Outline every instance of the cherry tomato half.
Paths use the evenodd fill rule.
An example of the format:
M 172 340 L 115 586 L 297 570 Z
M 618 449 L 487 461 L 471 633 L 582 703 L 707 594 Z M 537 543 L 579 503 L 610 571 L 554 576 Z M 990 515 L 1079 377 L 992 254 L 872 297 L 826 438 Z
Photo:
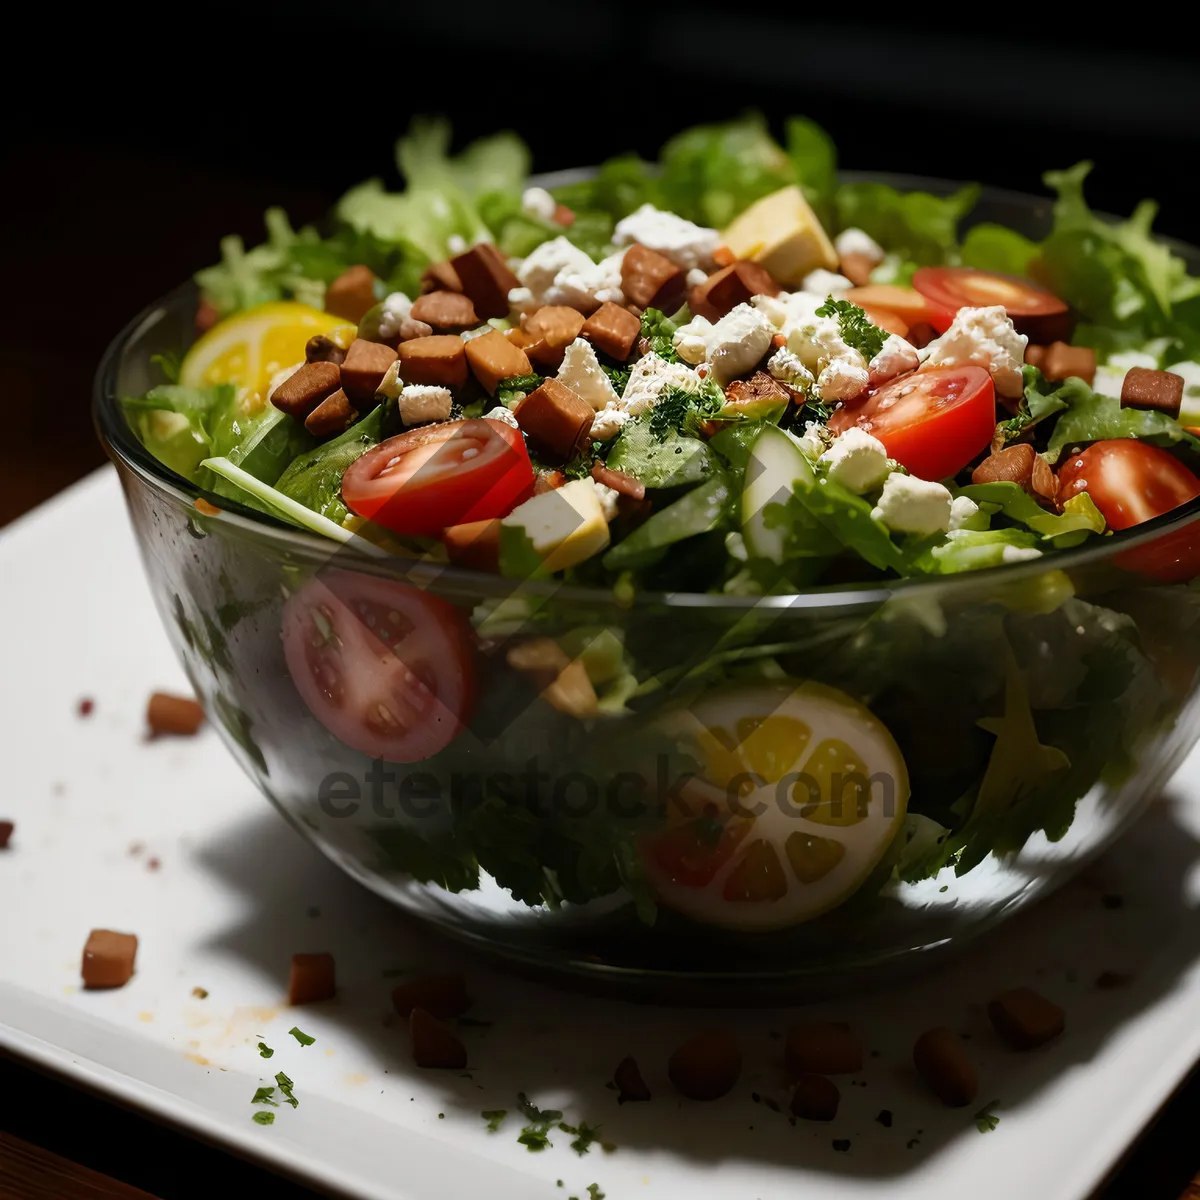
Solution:
M 1019 332 L 1034 336 L 1037 341 L 1054 340 L 1054 336 L 1068 332 L 1068 305 L 1055 295 L 1020 277 L 962 267 L 921 267 L 913 275 L 913 287 L 928 300 L 931 314 L 928 320 L 939 333 L 948 330 L 959 308 L 1002 305 Z
M 977 366 L 921 370 L 893 380 L 860 402 L 853 402 L 834 412 L 828 424 L 836 434 L 856 426 L 877 437 L 889 454 L 917 477 L 935 481 L 954 475 L 990 444 L 996 426 L 994 386 L 988 372 Z
M 1100 441 L 1066 460 L 1059 471 L 1059 503 L 1085 491 L 1113 530 L 1127 529 L 1168 512 L 1200 496 L 1200 479 L 1166 450 L 1131 438 Z M 1169 582 L 1185 581 L 1200 575 L 1200 522 L 1194 522 L 1148 544 L 1120 554 L 1116 561 L 1123 567 Z
M 450 525 L 503 516 L 532 492 L 534 476 L 521 431 L 494 419 L 471 419 L 415 429 L 384 441 L 359 457 L 345 473 L 342 484 L 343 499 L 351 511 L 401 535 L 433 536 Z
M 311 580 L 285 603 L 282 624 L 283 653 L 293 682 L 312 714 L 341 741 L 373 758 L 394 762 L 418 762 L 435 755 L 456 737 L 473 708 L 475 693 L 474 658 L 469 628 L 458 610 L 439 598 L 402 583 L 344 571 L 328 571 Z

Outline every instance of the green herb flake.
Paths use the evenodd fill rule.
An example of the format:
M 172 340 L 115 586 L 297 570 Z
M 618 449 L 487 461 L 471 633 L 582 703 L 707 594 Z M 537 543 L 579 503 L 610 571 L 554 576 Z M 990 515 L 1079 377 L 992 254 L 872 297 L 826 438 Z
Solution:
M 538 1126 L 531 1125 L 525 1127 L 517 1139 L 518 1143 L 524 1145 L 529 1152 L 540 1152 L 548 1147 L 552 1146 L 545 1129 Z
M 592 1143 L 598 1140 L 600 1126 L 590 1126 L 587 1122 L 581 1121 L 577 1128 L 571 1129 L 561 1126 L 565 1131 L 575 1134 L 574 1140 L 570 1143 L 570 1147 L 581 1157 L 589 1153 Z
M 497 1109 L 495 1110 L 485 1110 L 481 1112 L 481 1117 L 487 1124 L 489 1134 L 497 1132 L 507 1115 L 507 1109 Z
M 293 1093 L 294 1082 L 284 1073 L 280 1072 L 274 1077 L 285 1100 L 294 1108 L 298 1107 L 298 1102 Z
M 597 1183 L 591 1183 L 586 1189 L 590 1200 L 605 1200 L 605 1195 Z
M 265 1042 L 260 1041 L 258 1044 L 259 1053 L 262 1058 L 267 1059 L 271 1058 L 274 1054 L 274 1050 L 266 1045 Z
M 252 1104 L 266 1104 L 278 1107 L 277 1102 L 271 1098 L 275 1091 L 275 1087 L 265 1086 L 257 1089 L 251 1101 Z
M 273 1125 L 275 1118 L 275 1113 L 268 1111 L 260 1111 L 253 1114 L 251 1119 L 258 1124 L 265 1126 Z
M 287 1032 L 297 1040 L 302 1047 L 313 1045 L 316 1039 L 300 1030 L 299 1028 L 294 1026 Z
M 674 389 L 667 392 L 656 402 L 649 415 L 648 426 L 651 433 L 660 441 L 664 440 L 671 431 L 681 429 L 694 402 L 695 398 L 692 394 L 682 389 Z
M 517 1097 L 518 1109 L 530 1123 L 547 1127 L 562 1122 L 564 1114 L 558 1110 L 542 1110 L 538 1108 L 529 1100 L 524 1092 L 518 1092 Z
M 989 1102 L 986 1106 L 976 1113 L 974 1119 L 976 1127 L 980 1133 L 987 1133 L 996 1129 L 1000 1119 L 993 1111 L 999 1103 L 998 1099 Z
M 888 335 L 885 331 L 872 323 L 864 310 L 851 302 L 843 300 L 835 300 L 831 294 L 822 306 L 817 309 L 815 315 L 837 318 L 841 335 L 846 344 L 860 351 L 868 361 L 879 353 Z

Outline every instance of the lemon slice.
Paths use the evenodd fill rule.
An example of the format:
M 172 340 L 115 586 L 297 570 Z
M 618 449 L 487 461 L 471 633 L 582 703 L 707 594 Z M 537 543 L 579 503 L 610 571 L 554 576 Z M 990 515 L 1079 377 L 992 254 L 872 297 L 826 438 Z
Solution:
M 280 301 L 263 304 L 236 314 L 216 324 L 193 344 L 181 364 L 180 383 L 190 387 L 207 387 L 223 383 L 233 383 L 265 395 L 272 377 L 283 368 L 304 361 L 306 341 L 316 334 L 325 334 L 340 343 L 354 336 L 355 328 L 336 316 L 296 302 Z
M 703 766 L 703 774 L 678 790 L 678 802 L 668 801 L 667 825 L 643 842 L 643 859 L 664 904 L 699 922 L 730 929 L 764 931 L 796 925 L 838 906 L 857 890 L 878 863 L 903 825 L 909 793 L 907 769 L 893 737 L 871 712 L 843 692 L 814 682 L 736 688 L 708 695 L 672 718 L 672 727 Z

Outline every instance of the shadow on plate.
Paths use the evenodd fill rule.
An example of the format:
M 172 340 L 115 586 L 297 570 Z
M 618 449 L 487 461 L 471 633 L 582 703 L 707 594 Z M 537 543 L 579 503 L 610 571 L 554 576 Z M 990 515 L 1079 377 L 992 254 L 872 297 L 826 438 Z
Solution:
M 1200 845 L 1177 819 L 1178 798 L 1157 802 L 1107 855 L 1054 895 L 921 978 L 833 1002 L 777 1009 L 693 1009 L 639 1005 L 528 982 L 436 936 L 345 877 L 275 816 L 266 811 L 197 850 L 200 865 L 245 895 L 252 916 L 214 939 L 212 949 L 241 958 L 284 991 L 291 953 L 330 949 L 336 956 L 340 995 L 320 1008 L 394 1084 L 420 1076 L 422 1090 L 434 1088 L 440 1110 L 458 1109 L 479 1123 L 479 1137 L 515 1138 L 523 1121 L 515 1111 L 516 1092 L 603 1129 L 602 1140 L 624 1147 L 669 1151 L 702 1166 L 732 1159 L 793 1166 L 847 1176 L 885 1178 L 916 1169 L 955 1139 L 979 1137 L 974 1114 L 994 1099 L 1001 1120 L 1073 1067 L 1089 1062 L 1126 1021 L 1170 991 L 1200 955 L 1200 928 L 1189 883 Z M 847 1019 L 860 1031 L 871 1054 L 861 1075 L 837 1079 L 843 1101 L 832 1123 L 788 1122 L 782 1035 L 796 1019 Z M 411 1061 L 406 1024 L 391 1013 L 389 990 L 402 978 L 457 967 L 465 971 L 475 1004 L 457 1032 L 468 1048 L 469 1068 L 464 1074 L 418 1070 Z M 736 1029 L 743 1050 L 743 1077 L 730 1095 L 708 1105 L 681 1099 L 666 1078 L 666 1059 L 692 1032 L 719 1025 Z M 946 1110 L 925 1092 L 911 1068 L 911 1046 L 921 1030 L 943 1023 L 961 1031 L 982 1078 L 978 1102 L 964 1109 Z M 996 991 L 1027 983 L 1066 1007 L 1068 1033 L 1041 1051 L 1022 1055 L 1003 1048 L 990 1028 L 983 1006 Z M 633 1054 L 654 1097 L 650 1103 L 620 1105 L 608 1082 L 619 1059 Z M 504 1108 L 510 1114 L 499 1133 L 488 1136 L 479 1112 Z M 597 1147 L 588 1166 L 601 1173 L 603 1154 Z M 560 1155 L 571 1138 L 551 1133 Z

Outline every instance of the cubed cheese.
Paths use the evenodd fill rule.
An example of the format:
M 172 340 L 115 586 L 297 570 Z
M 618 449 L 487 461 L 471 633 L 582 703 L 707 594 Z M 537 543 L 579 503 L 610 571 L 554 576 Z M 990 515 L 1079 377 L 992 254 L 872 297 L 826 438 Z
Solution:
M 835 438 L 831 446 L 820 455 L 819 461 L 825 468 L 830 479 L 858 495 L 872 491 L 881 486 L 891 471 L 887 451 L 880 441 L 862 429 L 852 427 Z
M 622 408 L 631 416 L 638 416 L 653 406 L 665 391 L 678 389 L 695 392 L 700 390 L 701 380 L 697 373 L 681 363 L 671 363 L 652 352 L 639 359 L 634 365 L 622 396 Z
M 403 387 L 399 397 L 398 406 L 402 423 L 407 427 L 437 421 L 443 421 L 449 418 L 452 406 L 452 397 L 450 391 L 443 387 L 428 385 L 411 385 Z
M 924 536 L 947 531 L 949 527 L 952 501 L 951 493 L 942 484 L 896 473 L 887 476 L 880 496 L 871 516 L 892 531 Z
M 603 370 L 591 344 L 582 338 L 578 338 L 567 346 L 562 363 L 557 374 L 557 379 L 582 397 L 598 412 L 619 399 L 607 375 Z
M 927 345 L 921 353 L 923 369 L 972 365 L 979 366 L 989 371 L 998 394 L 1010 398 L 1019 398 L 1023 391 L 1022 370 L 1028 337 L 1017 333 L 1003 306 L 992 306 L 960 309 L 949 329 L 939 338 Z
M 769 350 L 775 330 L 773 325 L 760 310 L 748 304 L 739 304 L 717 322 L 709 332 L 706 341 L 708 351 L 707 358 L 711 363 L 714 376 L 722 384 L 755 368 Z
M 617 223 L 613 235 L 614 245 L 625 246 L 636 242 L 664 256 L 685 270 L 700 269 L 707 273 L 715 267 L 713 255 L 720 244 L 720 236 L 716 230 L 699 226 L 673 213 L 659 210 L 648 202 Z
M 826 298 L 830 295 L 837 297 L 849 290 L 854 286 L 851 280 L 841 274 L 822 268 L 818 268 L 807 275 L 802 282 L 800 290 Z
M 533 218 L 548 222 L 552 221 L 557 210 L 557 203 L 553 197 L 547 190 L 537 186 L 526 188 L 522 195 L 521 207 L 524 213 Z
M 533 496 L 502 519 L 501 548 L 503 555 L 505 527 L 521 530 L 542 561 L 544 569 L 551 572 L 562 570 L 581 562 L 602 550 L 609 544 L 609 532 L 602 505 L 593 480 L 587 478 L 570 481 L 562 487 Z
M 871 236 L 861 229 L 854 227 L 843 230 L 834 240 L 834 246 L 839 258 L 854 255 L 860 255 L 874 263 L 882 262 L 885 253 L 883 249 Z
M 761 264 L 781 283 L 798 286 L 809 273 L 821 267 L 832 271 L 838 263 L 836 251 L 805 198 L 799 185 L 791 185 L 761 198 L 744 211 L 724 232 L 723 242 L 737 258 L 747 258 Z

